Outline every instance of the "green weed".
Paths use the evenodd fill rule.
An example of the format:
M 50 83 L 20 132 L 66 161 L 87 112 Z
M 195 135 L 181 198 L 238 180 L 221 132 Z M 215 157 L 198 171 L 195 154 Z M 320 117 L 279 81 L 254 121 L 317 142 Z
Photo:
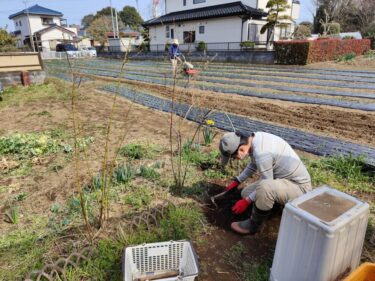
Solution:
M 67 209 L 67 213 L 72 216 L 76 216 L 76 215 L 80 214 L 81 210 L 80 199 L 76 197 L 70 197 L 72 198 L 68 199 L 66 209 Z
M 5 212 L 5 214 L 9 223 L 16 224 L 18 223 L 20 214 L 19 213 L 19 207 L 15 206 L 11 207 L 10 208 L 10 209 Z
M 143 166 L 141 166 L 139 175 L 144 178 L 151 181 L 156 181 L 160 179 L 160 174 L 154 169 L 149 167 Z
M 66 275 L 68 280 L 121 280 L 122 276 L 121 267 L 121 258 L 124 248 L 131 245 L 136 245 L 145 243 L 149 243 L 182 239 L 194 239 L 200 232 L 202 228 L 202 222 L 204 222 L 204 216 L 196 205 L 187 205 L 189 206 L 170 207 L 167 211 L 164 218 L 160 222 L 160 227 L 146 228 L 143 224 L 133 231 L 129 231 L 120 227 L 118 231 L 116 239 L 104 239 L 99 241 L 96 248 L 96 254 L 86 262 L 76 268 L 69 267 Z
M 227 251 L 226 251 L 224 255 L 226 260 L 229 261 L 230 265 L 235 268 L 239 278 L 245 281 L 269 281 L 269 269 L 271 265 L 271 259 L 266 259 L 265 261 L 261 262 L 256 261 L 252 260 L 247 256 L 248 252 L 244 245 L 240 241 L 234 245 Z
M 147 206 L 151 203 L 152 199 L 150 192 L 150 190 L 145 186 L 138 186 L 126 195 L 124 199 L 124 203 L 127 204 L 131 205 L 133 208 L 138 209 Z
M 193 149 L 189 150 L 185 149 L 183 151 L 183 159 L 195 165 L 200 167 L 202 170 L 206 170 L 214 167 L 218 165 L 219 163 L 219 159 L 220 153 L 218 150 L 214 150 L 209 152 L 202 152 L 201 150 Z
M 375 57 L 375 50 L 371 50 L 367 51 L 364 55 L 365 58 L 368 59 L 374 59 Z
M 25 161 L 21 161 L 20 166 L 19 166 L 13 170 L 10 171 L 9 175 L 14 176 L 26 176 L 31 174 L 33 166 L 31 160 L 27 160 Z
M 207 125 L 204 125 L 202 128 L 202 129 L 204 144 L 207 146 L 211 145 L 214 139 L 217 134 L 216 134 L 211 126 L 212 123 L 212 125 L 214 124 L 212 120 L 207 120 Z M 212 122 L 209 122 L 210 121 Z
M 117 183 L 121 184 L 122 183 L 127 183 L 132 179 L 134 175 L 134 171 L 131 164 L 129 163 L 125 163 L 127 164 L 120 164 L 114 171 L 114 177 Z
M 18 156 L 20 158 L 30 158 L 36 156 L 53 153 L 57 152 L 59 146 L 57 141 L 51 138 L 48 134 L 38 133 L 28 133 L 24 134 L 17 134 L 1 137 L 0 138 L 0 155 L 4 155 L 11 154 Z
M 48 100 L 67 100 L 69 96 L 69 88 L 62 82 L 58 80 L 53 81 L 49 80 L 45 84 L 41 85 L 31 85 L 26 88 L 22 86 L 14 86 L 5 88 L 2 96 L 3 100 L 0 104 L 0 108 L 4 108 L 8 106 L 19 106 L 30 102 Z
M 133 159 L 151 159 L 155 157 L 160 150 L 157 146 L 153 145 L 145 145 L 132 143 L 124 146 L 119 150 L 120 155 Z
M 73 152 L 73 150 L 72 146 L 68 144 L 64 144 L 63 147 L 63 149 L 64 153 L 68 153 L 68 154 Z
M 375 186 L 375 176 L 366 170 L 363 157 L 356 157 L 350 156 L 346 157 L 342 156 L 332 157 L 320 158 L 317 160 L 310 160 L 304 159 L 312 179 L 313 186 L 318 186 L 323 184 L 327 184 L 344 191 L 353 190 L 370 192 L 374 192 Z
M 344 62 L 353 61 L 355 59 L 356 55 L 355 53 L 351 53 L 347 54 L 340 56 L 335 60 L 338 62 Z
M 215 170 L 209 169 L 204 171 L 204 176 L 209 179 L 222 179 L 227 178 L 229 177 L 229 173 L 225 171 L 219 170 Z
M 52 114 L 48 111 L 44 110 L 44 111 L 39 112 L 35 115 L 40 116 L 45 116 L 52 117 Z
M 80 150 L 81 151 L 82 151 L 88 146 L 94 142 L 94 137 L 90 136 L 88 137 L 82 138 L 78 138 L 77 141 L 77 145 Z
M 60 212 L 61 208 L 61 205 L 58 203 L 54 203 L 50 208 L 50 210 L 51 212 L 56 214 Z
M 94 190 L 96 190 L 101 189 L 103 184 L 101 175 L 100 174 L 96 174 L 98 175 L 93 176 L 92 180 L 92 184 L 91 185 Z
M 27 193 L 23 192 L 22 192 L 18 194 L 13 197 L 13 200 L 18 202 L 21 201 L 25 200 L 28 195 Z
M 124 245 L 115 240 L 109 239 L 103 239 L 105 240 L 100 240 L 96 248 L 97 254 L 79 267 L 75 268 L 69 267 L 66 273 L 66 279 L 70 281 L 89 280 L 121 280 L 122 273 L 121 268 L 121 262 L 122 252 L 124 248 Z
M 207 191 L 206 187 L 206 183 L 201 181 L 199 182 L 194 183 L 190 186 L 188 186 L 183 189 L 182 195 L 189 196 L 201 196 L 203 195 L 205 191 Z
M 159 230 L 163 239 L 170 240 L 193 239 L 201 229 L 202 225 L 205 221 L 204 216 L 201 212 L 196 206 L 192 205 L 186 206 L 180 206 L 176 208 L 170 207 L 168 216 L 164 219 L 160 221 L 160 228 Z
M 19 228 L 9 233 L 0 236 L 0 262 L 1 266 L 0 275 L 0 280 L 23 280 L 26 273 L 34 269 L 41 268 L 44 259 L 44 255 L 53 247 L 54 236 L 46 236 L 46 230 L 47 220 L 37 217 L 33 217 L 31 224 L 26 227 Z
M 160 169 L 165 167 L 165 162 L 163 161 L 156 161 L 152 166 L 152 168 L 156 169 Z

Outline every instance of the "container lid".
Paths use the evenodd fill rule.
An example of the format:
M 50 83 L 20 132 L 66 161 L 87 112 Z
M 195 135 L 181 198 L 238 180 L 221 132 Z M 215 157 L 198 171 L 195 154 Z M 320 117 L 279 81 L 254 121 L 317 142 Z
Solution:
M 345 213 L 356 205 L 356 203 L 346 198 L 340 197 L 330 193 L 325 192 L 312 198 L 298 205 L 299 208 L 306 211 L 315 216 L 321 220 L 326 222 L 330 222 L 336 219 Z
M 337 190 L 325 185 L 315 189 L 287 203 L 285 207 L 285 210 L 289 211 L 304 220 L 330 232 L 334 231 L 362 214 L 368 212 L 369 208 L 368 204 L 354 197 Z

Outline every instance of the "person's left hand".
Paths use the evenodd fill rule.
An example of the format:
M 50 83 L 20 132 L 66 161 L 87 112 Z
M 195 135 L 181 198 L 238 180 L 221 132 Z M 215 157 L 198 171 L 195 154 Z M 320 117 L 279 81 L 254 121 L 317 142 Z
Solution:
M 245 198 L 238 201 L 236 203 L 233 207 L 232 210 L 235 214 L 242 214 L 248 207 L 251 203 L 251 200 L 249 198 Z

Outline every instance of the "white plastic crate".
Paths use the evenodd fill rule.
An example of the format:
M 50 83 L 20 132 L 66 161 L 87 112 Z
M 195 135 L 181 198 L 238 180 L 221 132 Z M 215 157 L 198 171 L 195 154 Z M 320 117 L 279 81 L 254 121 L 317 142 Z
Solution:
M 195 277 L 197 277 L 199 272 L 196 255 L 190 241 L 170 241 L 168 242 L 164 242 L 145 244 L 126 248 L 124 252 L 123 268 L 124 276 L 124 281 L 134 281 L 145 276 L 156 276 L 164 273 L 177 272 L 179 276 L 168 277 L 154 280 L 167 281 L 194 281 Z
M 362 250 L 368 220 L 369 208 L 368 204 L 348 195 L 324 185 L 286 204 L 284 209 L 271 272 L 270 281 L 333 281 L 341 274 L 348 270 L 353 270 L 358 266 Z

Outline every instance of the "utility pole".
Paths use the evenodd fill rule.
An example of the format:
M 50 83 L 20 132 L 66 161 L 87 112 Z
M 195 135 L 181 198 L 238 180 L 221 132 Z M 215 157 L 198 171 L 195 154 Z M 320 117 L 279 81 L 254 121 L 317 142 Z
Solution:
M 112 25 L 113 35 L 115 39 L 116 37 L 116 35 L 115 24 L 113 12 L 112 6 L 112 2 L 113 1 L 109 0 L 111 13 Z
M 33 51 L 34 52 L 36 51 L 35 48 L 33 35 L 31 31 L 30 21 L 29 16 L 29 11 L 27 5 L 27 0 L 23 0 L 23 2 L 25 6 L 26 13 L 28 22 L 29 36 Z
M 116 28 L 117 38 L 119 38 L 119 32 L 118 17 L 118 13 L 116 9 L 117 8 L 114 9 L 115 15 Z

